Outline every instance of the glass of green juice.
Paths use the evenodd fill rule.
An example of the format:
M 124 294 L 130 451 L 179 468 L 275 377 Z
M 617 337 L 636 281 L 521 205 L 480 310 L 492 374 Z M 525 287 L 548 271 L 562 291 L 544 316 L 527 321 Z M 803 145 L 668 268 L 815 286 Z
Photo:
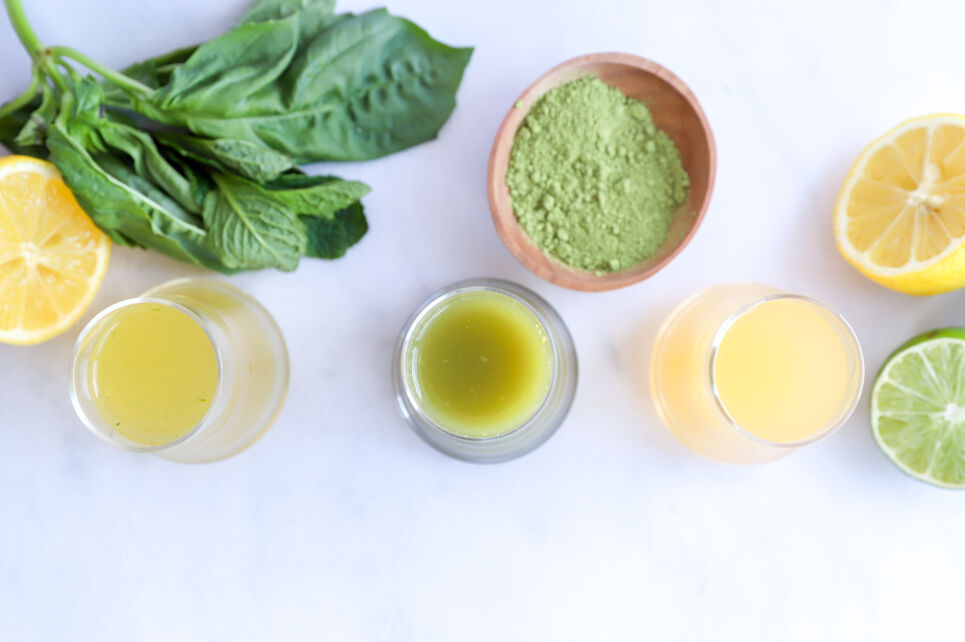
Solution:
M 526 288 L 510 282 L 493 279 L 473 279 L 455 283 L 434 293 L 413 312 L 402 330 L 396 346 L 393 368 L 395 392 L 400 412 L 416 433 L 432 446 L 450 456 L 477 463 L 495 463 L 519 457 L 544 443 L 559 427 L 571 407 L 577 385 L 577 360 L 573 341 L 562 319 L 546 301 Z
M 281 331 L 267 310 L 246 293 L 220 280 L 182 279 L 162 284 L 139 297 L 115 303 L 96 316 L 81 332 L 72 354 L 71 401 L 81 421 L 98 437 L 111 444 L 130 451 L 151 453 L 176 461 L 197 463 L 221 460 L 247 448 L 265 433 L 279 413 L 287 393 L 289 374 L 288 352 Z

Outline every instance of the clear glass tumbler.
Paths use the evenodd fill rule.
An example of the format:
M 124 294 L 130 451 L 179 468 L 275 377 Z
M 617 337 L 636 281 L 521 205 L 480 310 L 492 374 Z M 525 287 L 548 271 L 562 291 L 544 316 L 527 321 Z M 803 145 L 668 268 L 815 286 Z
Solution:
M 651 392 L 658 414 L 676 437 L 691 450 L 714 460 L 731 463 L 754 463 L 775 459 L 828 436 L 847 421 L 858 401 L 863 384 L 864 368 L 860 346 L 852 329 L 838 313 L 819 301 L 758 284 L 716 285 L 684 301 L 668 318 L 658 334 L 652 354 L 650 380 Z
M 216 461 L 237 454 L 258 440 L 274 422 L 284 403 L 289 381 L 289 361 L 285 341 L 275 321 L 263 306 L 243 291 L 222 281 L 202 279 L 182 279 L 166 283 L 150 290 L 140 297 L 119 302 L 102 311 L 82 331 L 75 345 L 72 362 L 71 397 L 76 414 L 93 434 L 112 445 L 131 451 L 152 453 L 175 461 L 194 463 Z M 154 444 L 141 443 L 120 432 L 105 417 L 97 401 L 98 389 L 94 371 L 97 353 L 105 338 L 134 306 L 144 303 L 172 308 L 185 314 L 202 328 L 213 346 L 218 365 L 217 387 L 206 413 L 198 424 L 171 442 Z

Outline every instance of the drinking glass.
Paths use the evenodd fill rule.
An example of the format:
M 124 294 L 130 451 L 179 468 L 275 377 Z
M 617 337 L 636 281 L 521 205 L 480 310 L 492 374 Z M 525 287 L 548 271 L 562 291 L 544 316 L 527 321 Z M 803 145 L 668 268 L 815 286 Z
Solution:
M 790 294 L 762 284 L 730 284 L 714 286 L 687 299 L 670 315 L 659 332 L 652 352 L 650 382 L 653 401 L 662 420 L 681 442 L 695 452 L 715 460 L 732 463 L 754 463 L 775 459 L 828 436 L 846 422 L 858 402 L 865 373 L 860 346 L 852 328 L 838 313 L 814 298 Z M 766 322 L 759 329 L 786 342 L 796 342 L 797 351 L 827 349 L 837 357 L 821 365 L 821 372 L 814 372 L 814 359 L 808 359 L 810 370 L 797 372 L 798 364 L 772 360 L 786 358 L 779 354 L 760 354 L 763 345 L 752 341 L 736 346 L 738 362 L 767 364 L 769 373 L 775 366 L 784 374 L 780 380 L 794 381 L 798 398 L 807 402 L 811 394 L 814 404 L 803 408 L 783 407 L 772 396 L 747 389 L 748 381 L 722 381 L 718 365 L 721 345 L 737 323 L 770 302 L 787 302 L 785 315 L 770 328 Z M 772 415 L 776 424 L 794 421 L 798 435 L 792 439 L 776 438 L 768 425 L 753 428 L 736 421 L 722 394 L 722 383 L 729 390 L 741 390 L 743 406 Z M 828 381 L 842 382 L 834 396 L 828 396 L 824 388 Z M 830 331 L 820 333 L 821 342 L 807 334 L 816 324 Z M 828 413 L 817 412 L 821 401 L 827 401 Z M 808 321 L 797 324 L 795 312 Z M 754 372 L 743 373 L 754 381 Z M 739 377 L 730 371 L 727 377 Z
M 182 279 L 166 283 L 150 290 L 140 297 L 122 301 L 103 310 L 83 329 L 75 345 L 72 362 L 71 397 L 75 411 L 86 427 L 96 436 L 113 445 L 130 451 L 150 453 L 176 461 L 196 463 L 220 460 L 241 452 L 260 438 L 274 422 L 283 405 L 289 383 L 289 361 L 285 341 L 275 321 L 263 306 L 246 293 L 222 281 L 202 279 Z M 103 340 L 130 307 L 141 303 L 168 306 L 184 313 L 200 326 L 211 342 L 218 362 L 217 388 L 207 412 L 199 423 L 180 437 L 168 443 L 150 445 L 138 442 L 119 432 L 103 415 L 97 403 L 98 392 L 94 375 L 95 356 Z

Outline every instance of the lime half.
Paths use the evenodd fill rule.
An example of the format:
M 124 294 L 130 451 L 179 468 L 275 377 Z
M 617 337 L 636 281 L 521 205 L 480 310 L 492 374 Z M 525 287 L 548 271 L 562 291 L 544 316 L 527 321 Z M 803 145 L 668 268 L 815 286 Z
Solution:
M 874 383 L 871 398 L 871 423 L 874 436 L 880 448 L 897 466 L 912 476 L 929 483 L 948 488 L 965 488 L 965 328 L 949 328 L 929 332 L 914 338 L 897 349 L 887 360 Z

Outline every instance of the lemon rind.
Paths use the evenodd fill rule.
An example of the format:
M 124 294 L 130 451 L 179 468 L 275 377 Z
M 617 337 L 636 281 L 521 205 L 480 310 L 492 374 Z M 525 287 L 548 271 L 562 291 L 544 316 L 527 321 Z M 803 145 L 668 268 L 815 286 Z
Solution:
M 929 133 L 936 127 L 949 124 L 957 126 L 965 130 L 965 116 L 952 113 L 942 113 L 915 118 L 905 121 L 874 140 L 863 150 L 848 172 L 844 185 L 836 203 L 834 216 L 835 236 L 839 247 L 849 261 L 870 275 L 886 278 L 891 278 L 911 275 L 928 270 L 953 255 L 965 246 L 965 236 L 955 238 L 949 234 L 951 241 L 946 249 L 925 261 L 912 260 L 901 266 L 895 267 L 881 266 L 868 259 L 868 251 L 860 252 L 851 243 L 847 235 L 846 225 L 850 218 L 847 214 L 846 205 L 857 182 L 857 177 L 862 176 L 871 157 L 886 145 L 908 131 L 920 128 L 927 122 Z

